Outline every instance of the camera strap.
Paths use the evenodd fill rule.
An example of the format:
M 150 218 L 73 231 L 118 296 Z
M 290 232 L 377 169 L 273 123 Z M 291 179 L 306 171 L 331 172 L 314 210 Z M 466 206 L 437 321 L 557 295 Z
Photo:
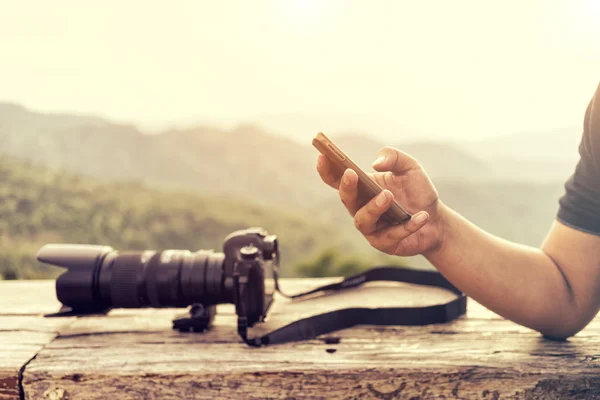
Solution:
M 277 276 L 275 276 L 276 290 L 285 297 L 296 299 L 322 292 L 333 292 L 356 287 L 368 282 L 381 281 L 400 282 L 444 288 L 456 294 L 458 297 L 446 303 L 421 307 L 350 308 L 337 310 L 313 316 L 296 321 L 257 338 L 247 338 L 247 325 L 238 323 L 238 331 L 244 342 L 251 346 L 257 347 L 272 344 L 279 344 L 312 339 L 325 334 L 359 325 L 403 325 L 408 326 L 425 325 L 449 322 L 465 314 L 467 299 L 465 295 L 448 281 L 440 273 L 433 271 L 425 271 L 393 267 L 376 267 L 344 279 L 339 282 L 322 286 L 303 293 L 290 296 L 283 294 L 279 287 Z

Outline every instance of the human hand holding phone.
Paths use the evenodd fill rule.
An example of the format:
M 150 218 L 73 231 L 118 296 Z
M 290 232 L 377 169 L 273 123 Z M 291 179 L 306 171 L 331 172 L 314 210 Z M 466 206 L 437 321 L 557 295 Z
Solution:
M 323 181 L 338 191 L 340 198 L 354 220 L 356 228 L 361 232 L 373 247 L 387 254 L 406 256 L 429 253 L 441 247 L 443 243 L 443 233 L 444 229 L 443 216 L 444 205 L 439 201 L 438 193 L 420 164 L 410 156 L 396 149 L 385 147 L 379 153 L 372 167 L 379 172 L 365 174 L 379 185 L 383 190 L 373 198 L 365 200 L 365 194 L 360 192 L 362 186 L 359 182 L 359 173 L 350 168 L 345 169 L 330 156 L 320 155 L 317 162 L 317 169 Z M 380 217 L 388 212 L 393 205 L 395 200 L 411 216 L 401 223 L 391 225 Z

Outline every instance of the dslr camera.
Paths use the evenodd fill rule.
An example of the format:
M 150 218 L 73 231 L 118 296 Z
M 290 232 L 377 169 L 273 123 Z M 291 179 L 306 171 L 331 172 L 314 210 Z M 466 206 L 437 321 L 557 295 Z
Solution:
M 277 237 L 259 227 L 233 232 L 224 241 L 223 252 L 178 250 L 119 252 L 108 246 L 65 244 L 47 244 L 38 251 L 37 259 L 41 262 L 65 268 L 65 272 L 56 280 L 56 292 L 58 300 L 64 305 L 61 311 L 49 316 L 65 316 L 95 314 L 104 314 L 114 308 L 142 308 L 191 307 L 189 316 L 174 320 L 173 328 L 182 331 L 202 332 L 213 322 L 217 304 L 231 303 L 235 305 L 238 321 L 238 330 L 244 339 L 247 328 L 263 321 L 273 301 L 274 292 L 278 287 L 279 250 Z

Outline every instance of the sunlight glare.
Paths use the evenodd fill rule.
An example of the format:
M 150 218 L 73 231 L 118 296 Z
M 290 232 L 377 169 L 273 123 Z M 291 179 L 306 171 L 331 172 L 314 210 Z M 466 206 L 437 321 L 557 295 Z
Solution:
M 324 14 L 326 6 L 326 1 L 322 0 L 285 0 L 286 6 L 290 15 L 298 19 L 311 19 L 322 16 Z
M 280 22 L 289 28 L 293 28 L 298 34 L 305 35 L 315 35 L 321 32 L 325 24 L 324 20 L 328 18 L 329 10 L 328 11 L 329 1 L 325 0 L 282 0 L 276 2 L 280 17 Z
M 331 31 L 335 29 L 334 13 L 331 6 L 333 2 L 330 0 L 278 0 L 273 1 L 274 23 L 282 37 L 286 40 L 298 40 L 303 41 L 307 39 L 313 40 L 320 37 L 327 36 Z
M 583 0 L 583 6 L 581 12 L 581 16 L 582 20 L 578 22 L 583 26 L 579 28 L 589 34 L 593 35 L 597 39 L 600 34 L 600 1 L 596 0 Z

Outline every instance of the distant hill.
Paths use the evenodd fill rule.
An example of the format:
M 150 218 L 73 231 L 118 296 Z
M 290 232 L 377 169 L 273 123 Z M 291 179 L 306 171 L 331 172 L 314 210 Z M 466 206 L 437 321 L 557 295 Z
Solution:
M 419 141 L 421 142 L 390 143 L 391 146 L 402 150 L 418 160 L 425 168 L 430 177 L 435 181 L 463 179 L 470 181 L 475 180 L 488 180 L 493 173 L 487 164 L 470 153 L 460 149 L 457 145 L 452 143 Z M 377 152 L 386 144 L 355 134 L 346 134 L 333 137 L 336 143 L 350 155 L 362 168 L 371 170 L 371 164 L 375 160 Z
M 0 103 L 0 145 L 4 152 L 47 165 L 69 169 L 78 173 L 111 178 L 132 178 L 165 185 L 185 187 L 209 194 L 230 194 L 276 204 L 287 202 L 295 207 L 306 204 L 302 197 L 321 199 L 325 192 L 314 171 L 315 150 L 310 147 L 311 138 L 320 129 L 334 137 L 347 152 L 365 168 L 369 168 L 378 150 L 385 145 L 395 146 L 417 158 L 424 166 L 434 181 L 461 179 L 473 181 L 510 181 L 546 183 L 565 180 L 571 173 L 578 158 L 577 150 L 582 129 L 574 127 L 538 132 L 526 132 L 469 142 L 442 142 L 420 139 L 413 133 L 380 133 L 375 122 L 363 116 L 333 115 L 321 119 L 307 118 L 295 114 L 268 116 L 265 121 L 290 120 L 297 120 L 298 133 L 278 131 L 275 123 L 264 123 L 274 128 L 269 132 L 257 125 L 243 125 L 227 130 L 206 126 L 167 131 L 148 136 L 132 125 L 112 122 L 98 117 L 34 112 L 16 104 Z M 355 133 L 338 133 L 335 121 L 346 126 L 356 123 Z M 364 128 L 371 123 L 375 124 L 369 131 Z M 371 137 L 359 132 L 372 132 Z
M 367 138 L 364 142 L 378 143 L 370 147 L 369 160 L 365 165 L 370 165 L 373 149 L 385 145 L 394 145 L 416 156 L 434 177 L 444 176 L 438 174 L 436 153 L 443 154 L 448 146 L 465 153 L 486 165 L 484 179 L 504 180 L 525 182 L 534 181 L 546 183 L 557 180 L 563 180 L 569 176 L 578 158 L 577 147 L 581 138 L 582 126 L 565 127 L 553 130 L 510 133 L 480 140 L 448 142 L 424 134 L 369 115 L 353 114 L 309 114 L 285 113 L 261 115 L 255 118 L 256 123 L 283 137 L 290 138 L 299 143 L 307 143 L 316 132 L 322 130 L 332 136 L 341 137 L 352 136 L 356 138 Z M 410 147 L 413 143 L 426 145 L 424 152 Z M 429 148 L 431 144 L 440 144 L 438 149 Z M 480 179 L 476 175 L 472 179 Z M 361 159 L 360 153 L 356 158 Z
M 0 161 L 0 278 L 53 277 L 59 270 L 38 265 L 34 258 L 37 249 L 47 242 L 85 243 L 110 245 L 119 250 L 164 249 L 170 248 L 195 250 L 200 248 L 221 250 L 224 237 L 235 230 L 253 226 L 262 226 L 279 236 L 283 260 L 282 274 L 289 276 L 296 275 L 296 266 L 324 249 L 336 248 L 353 255 L 367 248 L 343 231 L 314 221 L 290 211 L 284 211 L 233 198 L 205 197 L 189 191 L 172 191 L 153 189 L 134 181 L 110 182 L 37 167 L 4 156 Z
M 202 127 L 168 131 L 161 134 L 145 135 L 132 125 L 116 124 L 99 118 L 61 115 L 49 115 L 29 111 L 22 107 L 9 104 L 0 104 L 0 145 L 4 152 L 44 165 L 66 169 L 77 173 L 105 178 L 136 179 L 146 182 L 200 191 L 210 195 L 225 195 L 272 204 L 304 208 L 308 199 L 318 200 L 326 197 L 327 189 L 320 181 L 315 170 L 316 151 L 310 144 L 310 138 L 303 144 L 277 136 L 251 125 L 243 125 L 231 130 L 222 130 L 210 127 Z M 399 147 L 415 156 L 425 165 L 430 176 L 436 181 L 456 178 L 486 180 L 490 176 L 487 166 L 475 157 L 461 150 L 453 143 L 406 143 Z M 341 146 L 364 167 L 370 170 L 370 165 L 383 144 L 356 135 L 338 137 Z
M 226 195 L 274 204 L 288 203 L 293 206 L 300 206 L 306 202 L 306 198 L 322 195 L 326 189 L 319 182 L 314 166 L 317 154 L 311 148 L 269 134 L 251 126 L 241 126 L 228 132 L 208 127 L 201 127 L 147 136 L 131 125 L 116 124 L 101 119 L 72 116 L 39 114 L 11 104 L 0 104 L 0 148 L 6 153 L 41 164 L 65 169 L 82 174 L 105 178 L 136 179 L 147 182 L 200 191 L 209 195 Z
M 512 157 L 525 160 L 534 161 L 575 161 L 578 157 L 578 146 L 581 140 L 583 128 L 574 126 L 565 128 L 543 131 L 521 132 L 513 134 L 508 134 L 478 141 L 468 142 L 463 143 L 464 148 L 477 153 L 486 158 L 501 158 Z
M 564 181 L 571 175 L 579 158 L 578 149 L 581 140 L 583 129 L 578 127 L 571 127 L 540 132 L 523 132 L 515 134 L 504 135 L 479 141 L 460 143 L 461 148 L 485 161 L 495 173 L 489 178 L 511 180 L 525 182 L 543 182 Z
M 92 190 L 85 187 L 87 178 L 57 178 L 61 189 L 41 204 L 26 191 L 12 197 L 12 204 L 24 195 L 45 211 L 51 209 L 59 222 L 70 213 L 60 213 L 64 198 L 73 197 L 70 185 L 79 193 L 93 193 L 75 196 L 79 221 L 63 226 L 59 237 L 128 246 L 136 244 L 132 233 L 121 236 L 103 227 L 91 228 L 87 221 L 103 220 L 101 214 L 118 221 L 133 201 L 160 211 L 160 215 L 146 214 L 135 222 L 139 231 L 160 221 L 169 233 L 168 245 L 203 246 L 200 225 L 215 226 L 210 237 L 213 243 L 232 227 L 251 224 L 270 225 L 285 234 L 298 233 L 297 239 L 287 239 L 287 260 L 298 260 L 300 255 L 335 242 L 342 232 L 353 245 L 365 246 L 340 203 L 337 194 L 322 184 L 315 170 L 316 151 L 310 144 L 311 132 L 305 144 L 283 138 L 254 125 L 243 125 L 227 130 L 204 126 L 147 135 L 131 125 L 114 123 L 97 117 L 41 114 L 12 104 L 0 104 L 0 148 L 5 153 L 26 159 L 33 163 L 100 178 L 119 179 L 121 183 L 100 183 L 90 178 L 91 186 L 105 188 Z M 483 227 L 506 238 L 529 244 L 540 244 L 554 216 L 564 180 L 571 173 L 574 157 L 561 155 L 571 153 L 580 133 L 557 131 L 544 134 L 534 133 L 470 143 L 453 143 L 418 141 L 407 137 L 391 144 L 416 157 L 423 165 L 439 190 L 442 200 Z M 342 148 L 365 169 L 369 170 L 378 150 L 386 143 L 356 134 L 333 135 Z M 176 215 L 174 221 L 197 221 L 178 230 L 170 230 L 170 215 Z M 158 246 L 163 243 L 160 235 L 147 237 L 142 234 L 144 245 Z M 5 184 L 5 192 L 9 194 L 11 185 L 29 187 L 26 178 Z M 35 221 L 46 221 L 42 232 L 53 232 L 51 221 L 40 214 Z M 147 183 L 179 192 L 175 195 L 146 187 Z M 96 204 L 107 192 L 114 193 L 108 203 Z M 19 221 L 11 221 L 9 226 L 19 230 Z M 43 176 L 39 169 L 30 176 Z M 53 193 L 47 184 L 43 192 Z M 310 239 L 308 232 L 320 232 Z M 34 187 L 32 194 L 40 195 Z
M 402 150 L 414 157 L 422 164 L 434 182 L 463 180 L 478 182 L 511 182 L 548 184 L 563 182 L 571 175 L 579 158 L 578 147 L 582 133 L 574 129 L 561 129 L 545 132 L 529 132 L 492 138 L 474 142 L 460 142 L 404 141 L 386 144 Z M 385 143 L 357 134 L 342 134 L 334 137 L 343 149 L 352 149 L 351 156 L 364 168 L 369 168 L 377 152 Z
M 398 142 L 399 137 L 411 140 L 417 140 L 423 133 L 407 129 L 397 124 L 373 115 L 354 113 L 321 114 L 299 113 L 280 113 L 274 114 L 257 115 L 253 120 L 257 124 L 278 135 L 292 139 L 299 143 L 309 142 L 316 132 L 323 131 L 332 135 L 339 135 L 350 130 L 363 136 L 372 135 L 380 141 L 390 143 Z
M 157 164 L 155 168 L 145 169 L 147 179 L 169 182 L 176 182 L 200 189 L 204 192 L 225 194 L 278 205 L 288 204 L 295 207 L 301 207 L 306 204 L 307 199 L 323 196 L 327 188 L 320 184 L 315 168 L 317 155 L 316 150 L 273 135 L 251 125 L 243 125 L 229 131 L 220 131 L 207 128 L 182 131 L 172 131 L 152 137 L 153 147 L 168 152 L 169 167 L 165 169 Z
M 37 136 L 41 132 L 56 131 L 67 128 L 81 126 L 100 126 L 111 125 L 113 124 L 99 117 L 76 114 L 50 113 L 33 112 L 21 105 L 9 103 L 0 102 L 0 126 L 4 131 L 11 130 L 17 130 L 26 137 Z

